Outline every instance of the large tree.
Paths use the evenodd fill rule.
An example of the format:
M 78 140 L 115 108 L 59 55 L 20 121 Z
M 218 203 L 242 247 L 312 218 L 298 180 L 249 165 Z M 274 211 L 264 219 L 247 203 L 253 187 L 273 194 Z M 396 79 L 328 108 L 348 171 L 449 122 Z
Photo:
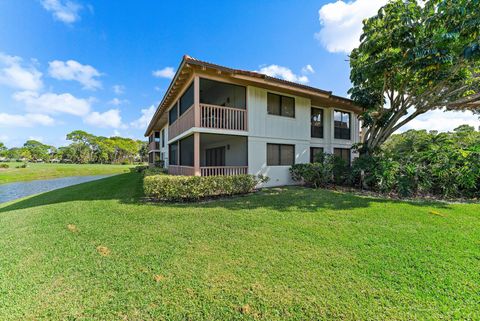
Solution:
M 422 5 L 416 1 L 393 0 L 379 10 L 377 15 L 364 21 L 363 30 L 359 47 L 353 50 L 350 57 L 352 87 L 349 92 L 354 100 L 364 108 L 361 118 L 365 132 L 363 142 L 360 146 L 361 153 L 367 154 L 375 151 L 394 132 L 420 115 L 435 109 L 456 110 L 475 109 L 478 105 L 471 103 L 479 100 L 480 82 L 480 0 L 431 0 Z
M 24 144 L 24 148 L 28 151 L 31 157 L 31 159 L 36 160 L 41 160 L 46 161 L 50 160 L 51 151 L 52 152 L 53 152 L 55 148 L 53 146 L 47 145 L 35 140 L 27 140 Z

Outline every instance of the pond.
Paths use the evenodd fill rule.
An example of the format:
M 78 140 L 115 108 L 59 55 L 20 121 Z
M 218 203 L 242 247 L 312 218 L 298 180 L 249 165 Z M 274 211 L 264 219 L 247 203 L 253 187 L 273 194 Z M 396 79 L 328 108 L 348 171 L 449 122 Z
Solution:
M 0 203 L 2 203 L 24 197 L 31 195 L 45 192 L 69 186 L 91 181 L 101 179 L 112 175 L 96 175 L 94 176 L 77 176 L 57 178 L 55 179 L 38 180 L 23 182 L 19 182 L 4 184 L 0 184 Z

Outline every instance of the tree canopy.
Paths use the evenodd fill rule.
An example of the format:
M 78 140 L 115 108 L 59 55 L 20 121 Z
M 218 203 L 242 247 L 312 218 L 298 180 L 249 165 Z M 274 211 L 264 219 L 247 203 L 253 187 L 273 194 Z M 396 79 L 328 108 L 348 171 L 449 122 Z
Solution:
M 0 155 L 10 159 L 17 160 L 22 159 L 36 161 L 48 161 L 53 160 L 76 163 L 132 163 L 138 161 L 145 161 L 148 155 L 147 142 L 142 141 L 129 138 L 96 136 L 81 130 L 76 130 L 66 135 L 67 140 L 71 141 L 70 145 L 57 148 L 35 140 L 27 140 L 21 148 L 15 147 L 7 149 L 4 144 L 0 142 Z
M 418 1 L 393 0 L 379 10 L 378 14 L 364 21 L 360 46 L 352 51 L 350 58 L 352 88 L 349 92 L 354 100 L 365 109 L 361 117 L 365 130 L 363 143 L 360 147 L 360 152 L 369 153 L 378 149 L 392 133 L 420 115 L 434 109 L 457 110 L 476 109 L 479 105 L 471 103 L 480 100 L 480 0 L 429 0 L 422 6 Z

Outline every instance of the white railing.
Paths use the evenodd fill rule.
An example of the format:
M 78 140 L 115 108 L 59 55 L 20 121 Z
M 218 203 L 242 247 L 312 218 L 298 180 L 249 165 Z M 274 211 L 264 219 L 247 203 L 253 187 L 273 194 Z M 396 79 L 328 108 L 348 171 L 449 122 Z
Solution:
M 245 109 L 241 109 L 235 108 L 218 106 L 212 105 L 200 104 L 200 127 L 206 128 L 223 129 L 230 130 L 247 131 L 247 113 Z
M 187 166 L 169 165 L 168 168 L 168 173 L 172 175 L 176 175 L 191 176 L 195 175 L 195 171 L 194 167 Z
M 227 176 L 238 175 L 247 174 L 248 170 L 248 166 L 213 166 L 209 167 L 202 167 L 200 168 L 201 174 L 201 176 Z

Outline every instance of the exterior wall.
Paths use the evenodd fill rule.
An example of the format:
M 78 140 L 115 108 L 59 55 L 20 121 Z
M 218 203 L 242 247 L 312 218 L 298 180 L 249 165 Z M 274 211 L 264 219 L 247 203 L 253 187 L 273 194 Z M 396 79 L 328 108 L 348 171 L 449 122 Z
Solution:
M 335 108 L 328 106 L 311 106 L 311 102 L 308 98 L 287 94 L 280 91 L 269 90 L 253 86 L 247 86 L 247 99 L 248 131 L 237 131 L 197 127 L 193 127 L 171 140 L 170 143 L 194 133 L 200 133 L 200 166 L 205 166 L 205 149 L 230 145 L 230 149 L 226 149 L 226 166 L 243 166 L 247 164 L 249 174 L 257 175 L 261 174 L 267 176 L 271 179 L 262 186 L 277 186 L 294 184 L 290 177 L 289 166 L 266 166 L 267 157 L 266 153 L 267 143 L 286 144 L 295 145 L 295 163 L 307 163 L 310 159 L 310 147 L 322 147 L 326 153 L 333 153 L 334 148 L 350 148 L 354 144 L 359 142 L 359 123 L 355 114 L 351 112 L 351 140 L 344 140 L 334 139 L 334 129 L 333 120 L 334 110 L 343 110 L 339 108 Z M 267 92 L 275 93 L 295 98 L 295 118 L 272 115 L 267 114 Z M 311 107 L 322 108 L 324 117 L 324 138 L 320 139 L 311 137 L 310 128 Z M 165 147 L 161 149 L 167 167 L 168 165 L 168 125 L 165 125 Z M 209 140 L 205 138 L 208 134 L 216 137 Z
M 210 137 L 206 134 L 201 134 L 200 151 L 200 166 L 206 166 L 206 150 L 211 148 L 222 147 L 226 147 L 225 152 L 225 166 L 247 166 L 247 141 L 246 137 L 238 136 L 233 136 L 215 135 L 215 139 L 209 139 Z
M 264 186 L 277 186 L 294 184 L 289 173 L 289 166 L 267 166 L 266 161 L 267 157 L 266 153 L 267 143 L 288 144 L 295 145 L 295 163 L 307 163 L 310 159 L 310 147 L 323 147 L 326 153 L 333 153 L 333 148 L 349 148 L 359 140 L 358 118 L 351 112 L 352 122 L 352 140 L 342 140 L 334 139 L 333 112 L 342 109 L 317 106 L 324 109 L 324 139 L 311 138 L 310 127 L 311 104 L 309 99 L 285 94 L 260 88 L 249 86 L 247 90 L 249 135 L 248 140 L 248 159 L 249 173 L 255 175 L 267 175 L 270 179 Z M 277 93 L 295 98 L 295 118 L 272 115 L 267 114 L 267 92 Z
M 164 146 L 163 148 L 160 142 L 160 151 L 163 155 L 163 159 L 165 163 L 165 167 L 168 167 L 168 156 L 169 158 L 168 151 L 168 125 L 165 125 L 160 131 L 161 133 L 163 129 L 164 131 L 164 136 L 165 134 L 164 141 Z
M 168 125 L 166 125 L 161 129 L 159 130 L 160 134 L 164 129 L 164 136 L 165 134 L 164 141 L 165 144 L 163 148 L 161 144 L 161 138 L 159 144 L 159 149 L 152 149 L 148 151 L 149 155 L 151 153 L 160 153 L 160 158 L 164 160 L 165 164 L 164 165 L 166 168 L 168 165 Z M 149 162 L 149 166 L 153 166 L 153 164 Z

